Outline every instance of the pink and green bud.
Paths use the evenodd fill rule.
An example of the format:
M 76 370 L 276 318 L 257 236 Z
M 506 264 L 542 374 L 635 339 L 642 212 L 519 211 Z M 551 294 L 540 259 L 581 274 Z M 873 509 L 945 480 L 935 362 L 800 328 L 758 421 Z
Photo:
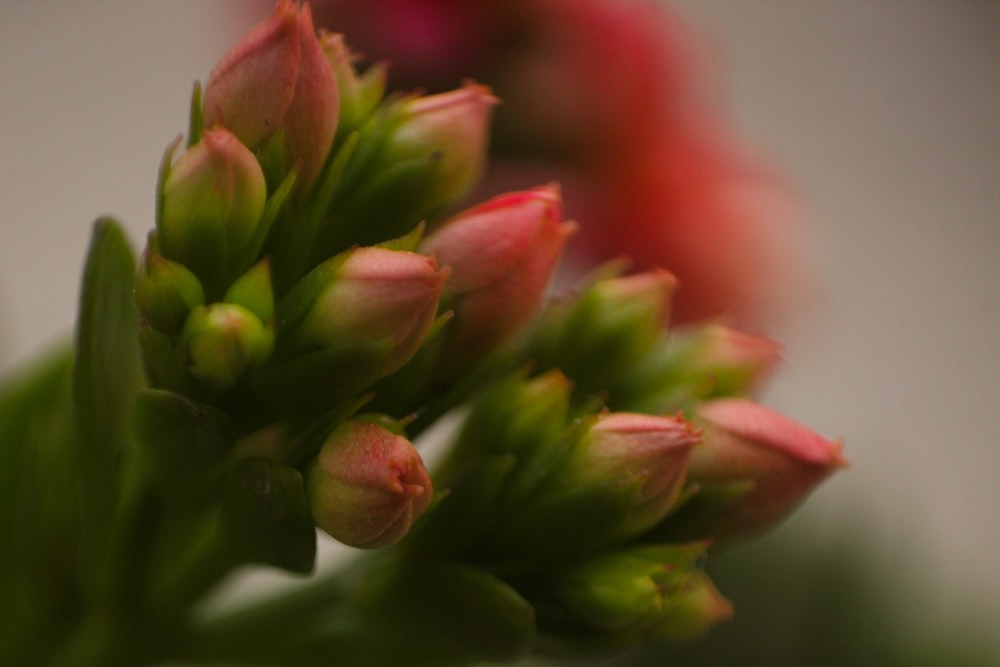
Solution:
M 574 485 L 604 489 L 606 493 L 620 496 L 628 511 L 620 520 L 614 532 L 616 537 L 623 538 L 638 535 L 661 521 L 673 507 L 684 484 L 692 451 L 700 440 L 698 431 L 689 423 L 678 417 L 655 416 L 633 413 L 611 413 L 599 417 L 578 444 L 562 474 L 560 484 Z
M 685 384 L 700 397 L 716 397 L 753 395 L 769 377 L 781 359 L 781 345 L 768 337 L 742 332 L 720 324 L 709 324 L 684 333 L 671 340 L 671 367 L 668 372 L 679 383 Z
M 427 209 L 439 208 L 453 202 L 468 191 L 479 178 L 486 162 L 489 127 L 493 107 L 498 101 L 486 86 L 467 82 L 462 88 L 445 93 L 413 98 L 404 102 L 399 111 L 399 124 L 389 141 L 385 158 L 388 163 L 432 157 L 436 174 L 432 191 L 427 194 Z
M 320 279 L 323 283 L 310 307 L 289 337 L 295 347 L 302 349 L 342 349 L 347 355 L 354 351 L 365 351 L 378 357 L 378 377 L 390 374 L 407 362 L 419 348 L 436 316 L 439 301 L 449 271 L 438 269 L 435 259 L 415 253 L 369 247 L 351 249 L 321 265 L 308 280 Z
M 228 131 L 220 128 L 206 131 L 199 142 L 192 146 L 171 165 L 166 165 L 160 196 L 161 207 L 157 227 L 159 250 L 165 258 L 184 265 L 201 280 L 210 296 L 222 287 L 234 271 L 243 270 L 252 263 L 253 244 L 264 210 L 266 191 L 263 173 L 254 155 Z
M 217 303 L 207 306 L 198 306 L 190 313 L 181 336 L 181 346 L 185 353 L 189 371 L 195 377 L 210 385 L 223 388 L 233 386 L 251 370 L 261 367 L 269 358 L 273 349 L 274 339 L 273 331 L 255 314 L 242 306 L 226 303 Z
M 320 43 L 335 75 L 340 99 L 340 111 L 338 125 L 338 133 L 358 129 L 376 108 L 384 96 L 386 85 L 386 64 L 378 63 L 359 76 L 354 66 L 355 56 L 346 45 L 343 35 L 327 33 L 321 30 Z
M 700 572 L 690 577 L 682 588 L 669 598 L 665 598 L 663 610 L 645 633 L 648 639 L 654 641 L 691 641 L 702 636 L 715 625 L 730 620 L 733 613 L 733 606 L 718 590 L 708 576 Z
M 677 282 L 673 275 L 663 269 L 633 275 L 599 278 L 592 283 L 576 298 L 556 304 L 547 310 L 535 329 L 528 347 L 528 355 L 543 368 L 558 367 L 572 379 L 580 395 L 601 395 L 608 398 L 612 407 L 634 409 L 631 396 L 641 384 L 632 376 L 645 371 L 649 355 L 662 343 Z
M 337 428 L 327 439 L 307 474 L 307 490 L 315 523 L 331 536 L 347 545 L 363 548 L 385 547 L 399 542 L 409 531 L 414 521 L 427 509 L 433 494 L 431 480 L 417 451 L 407 439 L 377 424 L 365 421 L 350 421 Z
M 454 313 L 446 349 L 445 368 L 452 372 L 468 366 L 517 336 L 537 313 L 552 273 L 567 238 L 575 226 L 562 220 L 561 200 L 557 186 L 548 186 L 499 196 L 457 215 L 426 239 L 421 250 L 452 270 L 447 290 L 448 302 Z
M 723 487 L 742 482 L 752 483 L 747 492 L 735 495 L 722 523 L 715 529 L 714 537 L 738 537 L 756 533 L 776 523 L 798 505 L 817 485 L 834 471 L 848 464 L 841 452 L 842 444 L 826 439 L 806 427 L 771 409 L 745 399 L 712 400 L 702 404 L 696 412 L 695 421 L 703 430 L 703 444 L 692 453 L 689 474 L 691 479 L 709 491 L 715 484 Z
M 435 320 L 439 302 L 448 274 L 447 269 L 439 269 L 433 259 L 416 253 L 372 247 L 350 249 L 326 261 L 304 277 L 277 306 L 278 349 L 275 359 L 265 372 L 260 388 L 270 399 L 292 408 L 323 409 L 335 402 L 361 393 L 377 380 L 395 372 L 410 360 L 424 342 Z
M 204 119 L 206 126 L 220 125 L 230 129 L 247 147 L 260 148 L 265 142 L 274 141 L 282 148 L 284 170 L 297 167 L 299 187 L 306 189 L 315 181 L 327 158 L 336 131 L 339 106 L 336 78 L 317 37 L 308 5 L 300 7 L 290 0 L 281 0 L 270 17 L 251 30 L 217 63 L 209 78 L 204 90 Z
M 183 265 L 163 258 L 156 248 L 155 239 L 152 235 L 140 261 L 135 288 L 136 305 L 143 320 L 158 332 L 170 335 L 179 333 L 192 309 L 204 303 L 205 297 L 203 288 L 197 277 Z
M 621 540 L 636 537 L 659 523 L 673 508 L 683 486 L 692 448 L 698 443 L 698 435 L 691 425 L 676 417 L 663 417 L 626 413 L 612 413 L 591 417 L 572 426 L 560 442 L 539 444 L 537 452 L 521 457 L 505 488 L 504 505 L 500 512 L 490 547 L 502 558 L 531 559 L 548 565 L 595 552 Z

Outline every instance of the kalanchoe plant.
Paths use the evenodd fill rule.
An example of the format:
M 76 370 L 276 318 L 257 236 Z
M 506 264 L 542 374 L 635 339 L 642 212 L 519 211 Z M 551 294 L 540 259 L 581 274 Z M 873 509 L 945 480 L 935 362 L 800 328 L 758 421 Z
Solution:
M 576 293 L 545 305 L 545 291 L 572 224 L 563 220 L 560 190 L 555 184 L 503 195 L 456 213 L 452 209 L 482 170 L 492 95 L 473 82 L 449 94 L 384 99 L 383 69 L 357 74 L 342 36 L 314 34 L 309 8 L 281 0 L 273 14 L 223 57 L 202 91 L 196 87 L 186 146 L 171 142 L 161 166 L 155 227 L 138 262 L 114 221 L 98 221 L 86 265 L 74 350 L 0 390 L 0 528 L 9 536 L 0 567 L 9 614 L 0 634 L 1 664 L 112 665 L 170 662 L 263 665 L 460 665 L 623 649 L 641 642 L 688 640 L 729 617 L 732 608 L 701 567 L 718 542 L 757 533 L 780 519 L 827 475 L 845 464 L 838 445 L 750 399 L 778 358 L 774 342 L 712 324 L 671 333 L 668 312 L 677 280 L 664 269 L 626 276 L 621 265 L 607 266 Z M 265 565 L 308 576 L 316 567 L 317 529 L 359 551 L 354 559 L 272 599 L 207 613 L 204 604 L 218 584 L 244 565 Z M 440 440 L 445 454 L 432 466 L 419 451 L 422 433 L 448 412 L 463 416 L 461 428 Z

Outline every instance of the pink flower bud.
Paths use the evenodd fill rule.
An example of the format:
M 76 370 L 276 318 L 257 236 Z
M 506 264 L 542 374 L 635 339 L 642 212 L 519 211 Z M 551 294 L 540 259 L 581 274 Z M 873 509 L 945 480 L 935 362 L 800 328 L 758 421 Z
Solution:
M 388 153 L 389 159 L 398 160 L 437 156 L 437 172 L 436 187 L 428 197 L 431 207 L 444 205 L 454 201 L 468 190 L 478 179 L 485 164 L 491 109 L 498 101 L 485 86 L 467 82 L 462 88 L 445 93 L 415 98 L 403 104 L 401 124 L 392 137 Z
M 768 337 L 746 333 L 718 324 L 709 324 L 678 335 L 672 342 L 675 381 L 693 387 L 700 397 L 713 397 L 751 395 L 756 392 L 769 377 L 781 359 L 781 345 Z
M 721 399 L 704 403 L 698 408 L 695 421 L 703 428 L 703 444 L 692 453 L 689 476 L 692 480 L 706 485 L 750 480 L 755 486 L 737 501 L 721 531 L 728 537 L 749 534 L 770 526 L 789 512 L 821 481 L 838 468 L 845 467 L 848 463 L 841 454 L 842 444 L 828 440 L 800 424 L 775 411 L 745 399 Z
M 629 495 L 630 512 L 616 531 L 619 537 L 634 536 L 652 527 L 666 515 L 677 498 L 684 483 L 692 448 L 699 442 L 699 434 L 691 424 L 678 417 L 666 417 L 632 413 L 611 413 L 603 416 L 591 427 L 564 474 L 578 484 L 604 486 Z
M 433 495 L 432 483 L 417 451 L 407 439 L 373 423 L 353 420 L 340 426 L 329 436 L 308 472 L 307 489 L 316 524 L 331 536 L 347 545 L 364 548 L 384 547 L 394 544 L 404 537 L 413 523 L 426 509 Z
M 327 349 L 340 348 L 347 353 L 358 352 L 363 348 L 377 355 L 378 377 L 392 373 L 409 360 L 420 346 L 436 316 L 439 299 L 449 271 L 438 269 L 435 259 L 414 253 L 373 247 L 351 249 L 334 258 L 320 268 L 320 272 L 334 270 L 294 334 L 296 346 Z
M 161 191 L 161 212 L 156 226 L 161 255 L 167 259 L 183 264 L 203 281 L 208 292 L 218 288 L 233 271 L 249 265 L 253 258 L 246 256 L 264 211 L 266 191 L 264 175 L 253 153 L 243 145 L 225 128 L 205 131 L 201 139 L 169 166 Z
M 251 30 L 219 61 L 209 77 L 204 94 L 204 115 L 206 125 L 223 125 L 232 131 L 247 146 L 256 147 L 280 130 L 283 134 L 287 168 L 298 164 L 301 187 L 311 185 L 327 157 L 335 134 L 339 108 L 336 78 L 316 35 L 309 6 L 300 9 L 292 0 L 281 0 L 270 17 Z
M 537 312 L 550 277 L 567 237 L 575 227 L 562 221 L 561 202 L 557 186 L 546 186 L 527 191 L 502 195 L 459 214 L 426 239 L 421 251 L 436 257 L 440 263 L 453 269 L 447 286 L 455 316 L 451 328 L 447 362 L 453 369 L 478 359 L 518 334 Z
M 617 307 L 611 317 L 622 318 L 627 313 L 633 313 L 644 316 L 645 320 L 653 322 L 662 327 L 668 323 L 673 297 L 678 285 L 677 279 L 668 271 L 660 269 L 598 281 L 591 287 L 598 302 L 612 304 Z

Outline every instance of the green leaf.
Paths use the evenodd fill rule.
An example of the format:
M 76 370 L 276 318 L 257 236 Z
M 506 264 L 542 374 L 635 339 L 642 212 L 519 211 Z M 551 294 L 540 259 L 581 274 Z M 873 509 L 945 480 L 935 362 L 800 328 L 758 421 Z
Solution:
M 135 409 L 137 439 L 149 461 L 149 474 L 166 493 L 188 488 L 212 473 L 223 460 L 234 442 L 228 417 L 212 407 L 197 405 L 179 394 L 155 389 L 146 389 L 139 394 Z
M 133 252 L 122 229 L 114 220 L 103 218 L 96 221 L 83 274 L 75 341 L 75 361 L 73 371 L 74 424 L 79 469 L 83 536 L 82 553 L 83 582 L 94 582 L 108 544 L 121 490 L 122 462 L 128 448 L 132 405 L 142 382 L 137 331 L 138 319 L 133 300 L 133 289 L 136 266 Z
M 372 601 L 370 622 L 377 628 L 383 626 L 398 639 L 384 649 L 394 649 L 411 658 L 409 664 L 430 664 L 439 665 L 476 663 L 480 661 L 512 661 L 526 657 L 532 650 L 536 637 L 536 619 L 534 607 L 509 585 L 486 571 L 460 563 L 447 561 L 407 562 Z
M 311 572 L 315 565 L 316 549 L 316 534 L 301 473 L 293 468 L 262 458 L 251 458 L 239 461 L 234 465 L 226 482 L 222 504 L 223 530 L 237 562 L 266 564 L 303 574 Z
M 0 588 L 3 592 L 7 623 L 0 624 L 0 664 L 25 664 L 26 658 L 13 656 L 35 656 L 47 636 L 63 631 L 76 612 L 76 571 L 79 534 L 76 469 L 72 444 L 70 381 L 71 358 L 67 349 L 59 349 L 38 364 L 0 385 L 0 534 L 4 535 L 0 553 Z

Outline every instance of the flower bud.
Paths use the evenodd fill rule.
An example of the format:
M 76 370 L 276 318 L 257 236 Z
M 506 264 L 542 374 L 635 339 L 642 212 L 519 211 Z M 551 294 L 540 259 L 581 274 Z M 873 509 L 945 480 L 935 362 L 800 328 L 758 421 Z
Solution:
M 731 619 L 733 611 L 732 605 L 718 590 L 709 578 L 704 574 L 699 572 L 690 577 L 674 595 L 664 601 L 664 608 L 646 632 L 646 636 L 653 641 L 690 641 L 703 635 L 714 625 Z
M 204 291 L 196 276 L 181 264 L 164 259 L 156 248 L 155 240 L 152 236 L 141 260 L 135 286 L 135 298 L 137 307 L 142 318 L 157 331 L 170 335 L 180 333 L 191 309 L 204 303 Z
M 335 74 L 340 100 L 340 111 L 337 132 L 341 134 L 358 129 L 375 109 L 384 95 L 386 84 L 386 65 L 378 63 L 360 76 L 354 66 L 355 54 L 351 53 L 344 41 L 343 35 L 327 33 L 321 30 L 320 44 Z
M 331 536 L 347 545 L 364 548 L 374 548 L 392 545 L 404 538 L 413 523 L 427 509 L 433 494 L 431 481 L 418 453 L 407 439 L 373 423 L 362 421 L 351 421 L 340 426 L 329 436 L 307 473 L 307 490 L 316 524 Z
M 185 351 L 190 373 L 208 384 L 219 387 L 231 387 L 249 371 L 263 365 L 269 358 L 273 348 L 274 334 L 254 313 L 239 305 L 224 303 L 196 307 L 189 316 L 182 333 L 181 345 Z
M 527 354 L 543 368 L 558 367 L 574 381 L 578 395 L 603 395 L 616 409 L 624 405 L 631 407 L 630 400 L 638 385 L 633 375 L 646 366 L 649 355 L 663 339 L 673 294 L 677 285 L 676 279 L 667 271 L 657 270 L 632 275 L 601 278 L 593 282 L 576 299 L 556 304 L 546 311 L 535 330 Z
M 374 247 L 350 249 L 328 260 L 308 274 L 278 305 L 277 314 L 279 350 L 274 363 L 269 366 L 261 388 L 275 401 L 322 407 L 361 392 L 378 379 L 393 373 L 411 359 L 423 342 L 434 321 L 448 271 L 438 269 L 434 259 L 419 254 Z
M 780 361 L 781 345 L 772 339 L 739 331 L 720 324 L 708 324 L 672 338 L 670 346 L 670 368 L 664 370 L 663 375 L 670 378 L 672 382 L 685 385 L 700 398 L 752 395 L 762 385 Z
M 637 547 L 600 555 L 574 566 L 558 578 L 556 591 L 563 605 L 578 619 L 592 629 L 601 632 L 628 632 L 638 634 L 653 626 L 664 624 L 664 616 L 684 598 L 692 580 L 701 576 L 697 568 L 705 553 L 705 542 L 687 545 L 663 545 Z
M 691 451 L 699 439 L 691 425 L 678 418 L 624 413 L 590 417 L 568 432 L 561 443 L 550 443 L 545 452 L 538 452 L 528 464 L 520 465 L 508 483 L 505 497 L 506 509 L 500 513 L 490 548 L 503 557 L 518 559 L 529 558 L 548 564 L 594 552 L 619 540 L 635 537 L 658 523 L 671 509 L 683 485 Z
M 574 224 L 562 222 L 560 193 L 554 185 L 502 195 L 457 215 L 426 239 L 421 249 L 423 253 L 435 256 L 440 263 L 452 269 L 447 291 L 454 314 L 446 349 L 445 367 L 453 371 L 480 359 L 521 332 L 537 312 L 550 277 L 566 239 L 574 228 Z
M 269 260 L 264 259 L 235 281 L 228 289 L 223 299 L 225 303 L 236 304 L 250 311 L 266 324 L 272 321 L 274 313 L 274 299 Z
M 312 184 L 322 167 L 330 150 L 336 129 L 339 106 L 336 79 L 317 37 L 308 5 L 300 8 L 290 0 L 281 0 L 270 17 L 255 27 L 221 58 L 209 77 L 204 94 L 204 118 L 207 126 L 222 125 L 234 133 L 246 146 L 255 148 L 275 136 L 284 148 L 284 169 L 298 165 L 300 187 L 307 188 Z
M 225 129 L 206 130 L 199 142 L 190 148 L 172 165 L 168 166 L 160 194 L 161 210 L 157 226 L 157 237 L 160 251 L 165 258 L 183 264 L 201 280 L 210 297 L 217 296 L 233 273 L 245 269 L 253 261 L 251 244 L 263 213 L 266 191 L 263 173 L 254 155 Z
M 317 271 L 328 278 L 309 309 L 291 336 L 296 345 L 306 348 L 342 349 L 346 352 L 357 349 L 378 353 L 379 358 L 379 377 L 392 373 L 409 360 L 419 347 L 435 317 L 439 299 L 448 275 L 448 270 L 439 270 L 433 258 L 414 253 L 371 247 L 351 249 L 332 259 Z
M 436 175 L 434 188 L 428 195 L 427 209 L 435 209 L 455 201 L 473 185 L 481 174 L 486 158 L 491 110 L 498 101 L 490 92 L 488 87 L 468 82 L 459 89 L 444 93 L 410 99 L 402 105 L 400 124 L 390 139 L 385 158 L 389 162 L 434 157 Z
M 628 512 L 614 532 L 620 537 L 634 536 L 657 524 L 669 511 L 678 497 L 684 482 L 692 450 L 699 441 L 699 434 L 693 426 L 679 417 L 663 417 L 632 413 L 611 413 L 599 418 L 578 445 L 565 470 L 563 483 L 606 488 L 609 493 L 621 494 L 627 502 Z
M 738 495 L 713 536 L 741 536 L 757 532 L 775 523 L 794 508 L 816 485 L 837 469 L 848 465 L 841 453 L 842 443 L 827 440 L 804 426 L 775 411 L 745 399 L 721 399 L 701 404 L 694 421 L 703 428 L 703 444 L 692 453 L 689 474 L 691 479 L 708 489 L 713 485 L 723 485 L 749 480 L 753 485 L 749 491 Z

